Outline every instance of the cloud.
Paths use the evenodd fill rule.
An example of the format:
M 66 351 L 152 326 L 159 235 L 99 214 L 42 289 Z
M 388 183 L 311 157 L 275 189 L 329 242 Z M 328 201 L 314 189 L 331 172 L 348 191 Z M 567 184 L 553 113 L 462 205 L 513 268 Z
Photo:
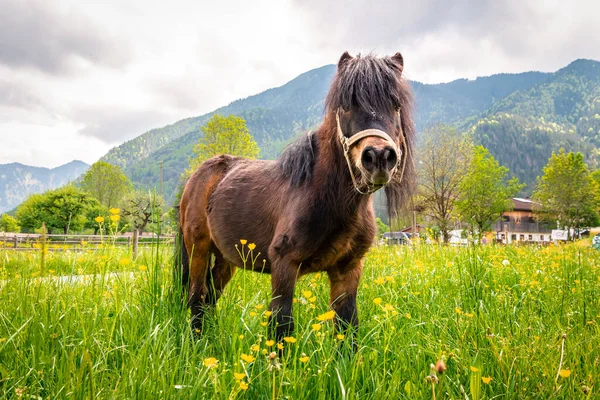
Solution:
M 0 63 L 14 68 L 33 68 L 49 74 L 66 74 L 74 70 L 77 63 L 81 61 L 104 66 L 117 67 L 123 66 L 128 60 L 128 50 L 124 40 L 110 40 L 107 33 L 102 31 L 97 25 L 84 16 L 73 12 L 58 13 L 58 6 L 55 2 L 24 0 L 2 0 L 0 4 L 1 10 L 0 17 Z
M 95 138 L 107 144 L 118 144 L 131 139 L 151 129 L 163 126 L 169 123 L 173 122 L 173 116 L 169 114 L 151 110 L 120 109 L 110 106 L 95 106 L 91 107 L 79 107 L 74 109 L 70 116 L 72 120 L 83 126 L 79 131 L 80 134 L 87 137 Z
M 12 80 L 6 80 L 0 77 L 0 106 L 13 107 L 32 110 L 42 105 L 41 99 L 26 85 Z

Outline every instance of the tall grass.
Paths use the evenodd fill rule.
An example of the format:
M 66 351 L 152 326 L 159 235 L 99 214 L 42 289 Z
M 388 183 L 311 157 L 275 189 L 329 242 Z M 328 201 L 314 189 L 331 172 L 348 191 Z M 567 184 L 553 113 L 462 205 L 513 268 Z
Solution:
M 304 277 L 297 286 L 294 312 L 297 331 L 284 343 L 283 358 L 277 358 L 276 343 L 270 343 L 266 325 L 270 288 L 270 276 L 238 271 L 213 313 L 208 316 L 201 339 L 196 338 L 189 328 L 189 311 L 182 307 L 180 292 L 173 283 L 169 249 L 151 248 L 133 262 L 120 249 L 108 248 L 96 253 L 54 253 L 48 256 L 45 277 L 39 277 L 39 255 L 0 252 L 0 398 L 209 398 L 379 399 L 386 398 L 566 398 L 597 397 L 600 390 L 600 258 L 595 250 L 573 246 L 538 248 L 493 247 L 451 248 L 423 245 L 412 247 L 376 248 L 367 255 L 358 301 L 360 323 L 357 334 L 358 349 L 353 353 L 346 337 L 337 335 L 330 320 L 321 322 L 316 318 L 328 311 L 328 281 L 325 273 Z M 86 279 L 57 279 L 50 275 L 72 275 L 87 274 Z

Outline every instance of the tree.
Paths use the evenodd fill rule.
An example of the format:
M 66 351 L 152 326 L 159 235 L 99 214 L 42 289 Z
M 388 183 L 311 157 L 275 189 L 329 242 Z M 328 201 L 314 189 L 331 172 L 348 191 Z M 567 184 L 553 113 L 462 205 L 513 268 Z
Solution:
M 424 143 L 420 152 L 420 158 L 418 168 L 419 173 L 418 180 L 419 184 L 417 194 L 415 198 L 415 208 L 433 220 L 439 229 L 445 244 L 449 242 L 452 222 L 456 215 L 455 204 L 460 195 L 461 183 L 465 175 L 469 162 L 472 146 L 468 137 L 458 134 L 454 128 L 442 125 L 436 125 L 424 132 Z
M 19 228 L 18 222 L 15 218 L 5 213 L 0 216 L 0 232 L 19 232 L 20 230 L 20 226 Z
M 137 255 L 137 250 L 139 233 L 143 232 L 149 223 L 153 222 L 157 223 L 161 220 L 163 207 L 165 203 L 163 197 L 143 191 L 135 191 L 126 196 L 121 203 L 122 214 L 127 222 L 134 228 L 133 253 L 135 258 Z
M 557 154 L 554 151 L 543 171 L 543 175 L 538 178 L 536 187 L 533 193 L 533 198 L 540 206 L 535 210 L 541 218 L 548 221 L 555 221 L 567 230 L 569 239 L 571 239 L 569 230 L 587 226 L 598 224 L 598 195 L 599 189 L 598 184 L 591 175 L 584 161 L 582 153 L 566 153 L 562 147 Z
M 459 198 L 455 203 L 462 220 L 470 224 L 479 239 L 504 212 L 512 207 L 511 198 L 523 188 L 525 184 L 520 184 L 517 177 L 507 180 L 509 171 L 506 167 L 500 165 L 484 146 L 476 146 L 473 151 L 466 174 L 459 184 Z
M 123 173 L 120 167 L 104 162 L 98 161 L 92 165 L 88 171 L 83 176 L 80 186 L 100 202 L 100 204 L 109 209 L 115 207 L 123 197 L 133 189 L 133 185 Z
M 204 134 L 194 148 L 195 157 L 190 160 L 190 169 L 185 172 L 189 175 L 204 161 L 216 155 L 223 154 L 227 154 L 249 158 L 257 158 L 259 155 L 259 147 L 253 138 L 249 133 L 244 119 L 234 115 L 225 117 L 216 114 L 201 128 Z
M 68 234 L 70 230 L 80 230 L 83 226 L 86 220 L 85 214 L 87 209 L 98 205 L 98 201 L 87 193 L 82 190 L 71 185 L 50 191 L 45 192 L 44 194 L 31 196 L 17 208 L 16 214 L 20 224 L 22 227 L 32 231 L 41 227 L 45 221 L 49 234 L 54 230 L 62 230 L 64 234 Z

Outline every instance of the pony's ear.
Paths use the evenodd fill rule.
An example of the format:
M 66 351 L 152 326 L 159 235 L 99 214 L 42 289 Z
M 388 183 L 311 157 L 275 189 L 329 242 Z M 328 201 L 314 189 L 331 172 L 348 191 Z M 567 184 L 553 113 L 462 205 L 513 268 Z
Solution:
M 338 62 L 338 69 L 340 69 L 344 66 L 345 66 L 348 61 L 350 61 L 353 57 L 347 52 L 349 51 L 345 51 L 340 58 Z
M 404 64 L 403 59 L 403 57 L 400 52 L 398 52 L 391 57 L 393 62 L 397 64 L 402 72 Z

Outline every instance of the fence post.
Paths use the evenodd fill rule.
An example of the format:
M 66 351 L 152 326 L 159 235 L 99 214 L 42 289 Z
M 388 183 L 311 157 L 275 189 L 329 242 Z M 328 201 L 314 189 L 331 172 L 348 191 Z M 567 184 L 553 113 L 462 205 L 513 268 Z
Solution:
M 14 240 L 14 248 L 16 249 L 18 246 L 18 237 L 15 233 Z

